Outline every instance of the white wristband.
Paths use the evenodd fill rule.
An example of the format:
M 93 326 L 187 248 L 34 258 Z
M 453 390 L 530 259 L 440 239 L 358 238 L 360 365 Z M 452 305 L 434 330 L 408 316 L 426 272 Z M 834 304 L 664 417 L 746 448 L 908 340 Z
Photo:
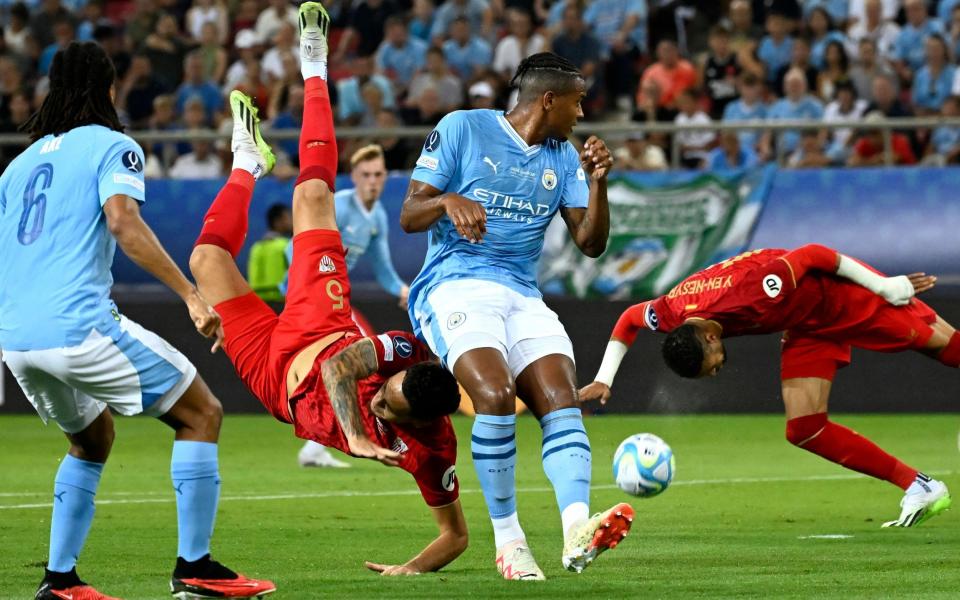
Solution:
M 621 342 L 614 340 L 610 340 L 604 354 L 601 365 L 595 378 L 596 381 L 606 384 L 608 387 L 612 385 L 613 380 L 628 349 L 627 345 Z
M 882 291 L 886 278 L 872 271 L 858 262 L 846 256 L 841 254 L 838 267 L 836 273 L 840 276 L 848 279 L 878 294 Z

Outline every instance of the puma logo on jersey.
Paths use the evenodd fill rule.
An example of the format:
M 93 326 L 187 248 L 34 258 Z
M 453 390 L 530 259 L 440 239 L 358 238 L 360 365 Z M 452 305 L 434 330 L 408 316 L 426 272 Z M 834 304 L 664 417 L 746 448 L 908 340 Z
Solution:
M 498 171 L 498 167 L 502 162 L 502 161 L 495 163 L 490 158 L 485 156 L 483 160 L 484 163 L 489 165 L 493 170 L 496 175 Z
M 325 255 L 321 258 L 319 265 L 319 273 L 332 273 L 337 271 L 336 266 L 333 261 L 329 256 Z

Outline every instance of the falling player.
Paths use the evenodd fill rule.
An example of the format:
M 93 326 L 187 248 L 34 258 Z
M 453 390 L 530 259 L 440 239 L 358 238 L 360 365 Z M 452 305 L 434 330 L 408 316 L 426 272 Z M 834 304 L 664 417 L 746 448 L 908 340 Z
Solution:
M 429 231 L 429 248 L 423 269 L 411 285 L 409 309 L 414 330 L 445 363 L 472 399 L 477 412 L 472 431 L 472 455 L 493 525 L 498 570 L 506 579 L 544 579 L 530 551 L 518 519 L 515 496 L 515 396 L 523 398 L 542 424 L 542 465 L 554 488 L 561 515 L 564 540 L 563 567 L 579 573 L 601 552 L 616 545 L 628 531 L 633 512 L 625 503 L 590 518 L 591 451 L 578 404 L 572 345 L 556 314 L 545 305 L 536 284 L 536 266 L 544 241 L 544 230 L 559 210 L 577 246 L 588 256 L 597 257 L 605 250 L 609 228 L 606 180 L 612 161 L 603 141 L 590 136 L 579 156 L 567 139 L 582 114 L 580 103 L 585 94 L 584 78 L 569 61 L 547 52 L 522 60 L 513 81 L 519 88 L 519 103 L 509 114 L 491 110 L 458 111 L 445 116 L 426 140 L 402 208 L 401 225 L 406 232 Z
M 888 278 L 852 258 L 820 245 L 808 245 L 792 251 L 768 249 L 748 252 L 690 276 L 662 297 L 629 307 L 617 322 L 595 381 L 580 391 L 581 401 L 608 400 L 613 378 L 627 349 L 642 327 L 668 334 L 661 349 L 667 365 L 680 376 L 694 378 L 717 375 L 728 357 L 721 338 L 783 331 L 781 366 L 782 393 L 786 411 L 786 438 L 793 444 L 843 466 L 889 482 L 905 490 L 900 517 L 883 526 L 913 527 L 948 508 L 952 502 L 946 486 L 898 460 L 858 433 L 828 420 L 828 396 L 837 369 L 849 365 L 852 347 L 888 352 L 917 350 L 951 367 L 960 367 L 960 334 L 914 295 L 932 288 L 936 278 L 922 274 Z
M 293 425 L 295 435 L 411 472 L 440 529 L 440 535 L 415 557 L 400 565 L 366 564 L 387 576 L 438 570 L 465 551 L 467 530 L 458 498 L 458 485 L 455 475 L 456 438 L 448 415 L 457 409 L 460 394 L 455 380 L 410 333 L 394 331 L 371 337 L 362 336 L 351 317 L 350 286 L 342 241 L 336 225 L 333 195 L 337 150 L 327 83 L 327 28 L 330 20 L 320 3 L 306 2 L 299 8 L 301 67 L 305 80 L 305 106 L 300 141 L 300 173 L 293 195 L 294 256 L 289 275 L 287 303 L 279 316 L 255 294 L 234 264 L 247 232 L 247 215 L 256 179 L 273 168 L 273 153 L 260 137 L 257 112 L 249 98 L 235 90 L 230 98 L 234 121 L 232 174 L 207 213 L 189 264 L 203 296 L 213 303 L 222 320 L 225 351 L 245 384 L 276 419 Z
M 272 582 L 245 579 L 210 558 L 209 550 L 220 490 L 217 443 L 223 410 L 189 360 L 153 333 L 121 315 L 110 298 L 112 262 L 116 244 L 135 262 L 182 297 L 198 330 L 208 336 L 216 333 L 220 320 L 172 261 L 140 215 L 139 205 L 145 201 L 142 149 L 124 133 L 112 101 L 116 71 L 105 52 L 94 43 L 72 43 L 56 53 L 50 68 L 50 92 L 26 126 L 34 141 L 0 176 L 0 343 L 5 361 L 42 419 L 56 421 L 71 443 L 55 477 L 48 568 L 35 598 L 90 600 L 109 598 L 80 580 L 75 567 L 93 520 L 96 491 L 115 436 L 110 408 L 122 415 L 142 414 L 157 417 L 176 431 L 170 467 L 177 500 L 178 556 L 171 584 L 174 595 L 185 597 L 252 597 L 275 591 Z

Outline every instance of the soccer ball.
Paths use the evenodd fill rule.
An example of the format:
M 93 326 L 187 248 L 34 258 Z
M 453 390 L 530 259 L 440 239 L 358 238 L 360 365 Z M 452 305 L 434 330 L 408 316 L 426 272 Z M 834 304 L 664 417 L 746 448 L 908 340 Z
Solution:
M 672 480 L 675 470 L 675 461 L 671 448 L 658 436 L 649 433 L 634 434 L 624 440 L 617 449 L 613 462 L 613 474 L 619 488 L 629 494 L 642 497 L 653 497 L 664 491 Z

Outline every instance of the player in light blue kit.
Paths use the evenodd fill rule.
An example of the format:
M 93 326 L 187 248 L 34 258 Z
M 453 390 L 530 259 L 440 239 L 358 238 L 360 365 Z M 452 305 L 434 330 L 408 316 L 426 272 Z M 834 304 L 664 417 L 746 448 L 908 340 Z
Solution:
M 601 552 L 616 545 L 628 532 L 634 511 L 625 503 L 590 518 L 591 451 L 578 406 L 573 347 L 557 315 L 545 305 L 536 284 L 537 263 L 543 246 L 545 229 L 559 210 L 577 246 L 588 256 L 597 257 L 605 250 L 609 229 L 606 177 L 613 160 L 602 141 L 590 136 L 579 155 L 566 139 L 582 114 L 580 103 L 585 94 L 585 80 L 571 63 L 551 53 L 538 53 L 522 61 L 512 83 L 519 87 L 518 105 L 510 113 L 488 110 L 458 111 L 445 116 L 426 140 L 402 208 L 401 224 L 406 232 L 429 231 L 429 245 L 424 267 L 411 285 L 409 310 L 415 332 L 425 340 L 471 396 L 477 413 L 472 432 L 472 454 L 494 529 L 497 568 L 505 579 L 544 579 L 528 547 L 515 509 L 515 396 L 523 398 L 543 428 L 542 465 L 555 490 L 564 532 L 563 566 L 579 573 Z
M 348 268 L 352 271 L 361 258 L 367 257 L 373 268 L 377 281 L 389 294 L 399 297 L 399 306 L 406 310 L 409 288 L 398 275 L 394 267 L 388 244 L 388 221 L 387 212 L 379 200 L 384 188 L 387 173 L 383 151 L 379 145 L 372 144 L 355 150 L 350 159 L 353 188 L 339 191 L 334 196 L 337 225 L 347 252 L 345 259 Z M 321 444 L 308 439 L 297 455 L 300 466 L 335 467 L 348 467 L 347 463 L 338 460 Z M 353 319 L 365 334 L 374 335 L 373 328 L 359 312 L 354 310 Z M 293 242 L 287 245 L 288 265 L 292 260 Z
M 219 495 L 217 445 L 222 409 L 189 360 L 157 336 L 121 315 L 109 297 L 112 281 L 110 269 L 117 242 L 130 258 L 182 297 L 199 332 L 213 338 L 220 325 L 219 318 L 173 262 L 140 216 L 139 205 L 145 201 L 142 148 L 124 134 L 112 101 L 116 71 L 99 45 L 73 43 L 56 53 L 50 71 L 50 91 L 39 110 L 24 126 L 35 142 L 9 165 L 0 178 L 0 342 L 4 360 L 43 420 L 55 420 L 71 443 L 55 477 L 48 566 L 35 599 L 99 600 L 109 598 L 80 580 L 75 567 L 93 519 L 95 494 L 115 435 L 110 408 L 122 415 L 153 415 L 175 429 L 171 468 L 177 504 L 179 543 L 171 590 L 177 598 L 252 597 L 275 591 L 272 582 L 248 579 L 210 559 L 209 548 Z

